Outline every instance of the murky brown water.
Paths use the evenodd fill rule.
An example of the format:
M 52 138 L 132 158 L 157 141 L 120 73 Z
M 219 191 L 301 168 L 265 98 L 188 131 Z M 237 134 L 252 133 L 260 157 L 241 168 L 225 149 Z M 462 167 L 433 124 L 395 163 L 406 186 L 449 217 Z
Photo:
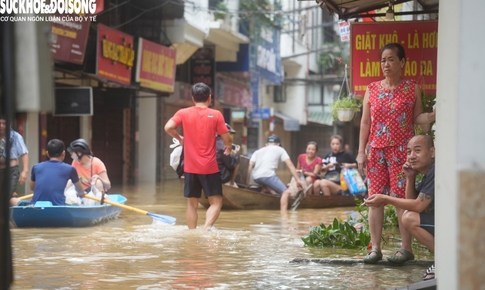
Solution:
M 118 219 L 102 225 L 88 228 L 34 229 L 12 229 L 15 283 L 12 289 L 180 289 L 386 289 L 420 281 L 425 268 L 416 266 L 388 267 L 358 264 L 354 266 L 333 266 L 314 263 L 306 264 L 289 263 L 295 258 L 359 258 L 366 253 L 362 251 L 335 249 L 313 249 L 304 247 L 300 238 L 308 233 L 308 227 L 331 222 L 334 217 L 344 217 L 352 212 L 352 208 L 321 210 L 304 209 L 281 216 L 280 211 L 223 211 L 217 222 L 215 231 L 187 230 L 185 223 L 185 200 L 182 196 L 182 184 L 178 180 L 160 185 L 147 185 L 114 189 L 113 193 L 121 193 L 128 198 L 127 205 L 140 208 L 153 213 L 169 215 L 178 218 L 177 224 L 173 226 L 156 223 L 149 217 L 129 211 L 123 210 Z M 199 213 L 199 226 L 203 225 L 206 210 L 201 207 Z M 390 245 L 383 251 L 385 255 L 392 253 L 399 246 Z

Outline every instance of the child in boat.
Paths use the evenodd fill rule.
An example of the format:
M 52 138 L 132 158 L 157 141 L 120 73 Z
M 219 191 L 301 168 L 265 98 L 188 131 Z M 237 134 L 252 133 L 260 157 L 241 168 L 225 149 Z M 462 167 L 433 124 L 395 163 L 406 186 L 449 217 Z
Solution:
M 54 205 L 66 205 L 66 198 L 64 194 L 64 190 L 68 181 L 71 180 L 74 184 L 78 196 L 84 196 L 84 191 L 80 181 L 77 175 L 76 169 L 72 166 L 63 162 L 65 155 L 65 145 L 61 140 L 53 139 L 47 143 L 47 155 L 50 160 L 34 165 L 31 174 L 30 189 L 34 191 L 34 195 L 30 203 L 34 204 L 38 201 L 50 201 Z

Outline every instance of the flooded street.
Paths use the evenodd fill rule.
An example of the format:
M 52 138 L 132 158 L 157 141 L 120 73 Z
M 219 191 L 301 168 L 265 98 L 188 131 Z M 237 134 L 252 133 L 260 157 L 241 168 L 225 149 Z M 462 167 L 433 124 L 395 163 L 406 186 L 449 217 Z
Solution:
M 98 226 L 85 228 L 31 229 L 12 229 L 12 238 L 15 282 L 12 289 L 237 289 L 386 289 L 420 281 L 425 268 L 417 266 L 388 267 L 358 264 L 353 266 L 289 263 L 295 258 L 361 258 L 366 252 L 355 250 L 329 249 L 313 249 L 304 247 L 301 237 L 307 234 L 310 226 L 316 226 L 322 223 L 328 224 L 336 217 L 344 218 L 352 212 L 353 208 L 345 208 L 321 210 L 303 209 L 282 216 L 279 211 L 223 211 L 215 225 L 215 231 L 187 230 L 185 223 L 185 200 L 182 195 L 182 182 L 172 181 L 159 185 L 114 188 L 111 193 L 121 193 L 129 199 L 126 204 L 154 213 L 177 217 L 177 223 L 173 226 L 153 222 L 153 218 L 123 209 L 118 219 Z M 385 256 L 395 251 L 399 246 L 387 244 L 383 250 Z M 198 226 L 202 226 L 205 218 L 205 209 L 200 206 Z M 417 252 L 417 259 L 426 259 Z

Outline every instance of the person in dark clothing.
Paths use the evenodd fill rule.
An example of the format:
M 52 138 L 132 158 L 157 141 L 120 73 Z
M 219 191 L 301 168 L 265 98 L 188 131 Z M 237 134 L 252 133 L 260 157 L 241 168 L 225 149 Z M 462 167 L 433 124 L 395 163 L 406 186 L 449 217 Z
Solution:
M 342 150 L 342 140 L 341 136 L 337 135 L 333 135 L 330 139 L 330 144 L 332 151 L 328 154 L 322 159 L 323 163 L 322 171 L 326 171 L 325 179 L 316 180 L 313 186 L 314 188 L 314 193 L 318 193 L 321 191 L 325 196 L 333 195 L 337 195 L 341 191 L 340 178 L 340 173 L 342 168 L 357 168 L 357 163 L 354 157 L 353 157 L 348 153 Z
M 432 252 L 434 252 L 435 202 L 435 149 L 433 139 L 428 135 L 416 135 L 407 143 L 407 160 L 403 167 L 403 171 L 406 177 L 406 199 L 379 194 L 374 195 L 365 200 L 366 205 L 370 207 L 380 207 L 386 204 L 391 204 L 404 210 L 402 220 L 402 224 L 411 235 Z M 435 279 L 435 268 L 433 264 L 428 269 L 423 277 L 424 280 Z M 415 188 L 415 183 L 418 173 L 424 174 L 421 181 Z M 382 254 L 380 250 L 372 249 L 378 257 L 382 259 Z M 400 248 L 402 254 L 406 253 L 406 250 Z
M 234 187 L 238 187 L 236 183 L 234 182 L 239 168 L 240 157 L 238 153 L 240 149 L 240 145 L 233 145 L 233 149 L 230 155 L 224 155 L 224 140 L 217 134 L 216 141 L 216 157 L 218 165 L 221 175 L 221 179 L 222 183 Z M 232 129 L 230 125 L 226 123 L 226 126 L 232 136 L 236 131 Z

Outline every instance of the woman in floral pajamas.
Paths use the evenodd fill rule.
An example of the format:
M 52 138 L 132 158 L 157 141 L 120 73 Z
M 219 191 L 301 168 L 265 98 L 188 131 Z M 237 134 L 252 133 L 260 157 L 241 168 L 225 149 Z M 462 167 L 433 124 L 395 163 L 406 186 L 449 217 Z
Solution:
M 363 107 L 363 114 L 361 122 L 358 154 L 356 158 L 361 175 L 366 167 L 369 192 L 369 196 L 376 194 L 386 194 L 397 197 L 405 198 L 405 176 L 401 168 L 407 159 L 406 144 L 414 136 L 414 124 L 427 124 L 435 120 L 435 111 L 431 113 L 423 113 L 420 88 L 415 81 L 404 79 L 401 75 L 406 60 L 404 48 L 399 43 L 391 43 L 384 46 L 380 52 L 381 68 L 385 79 L 370 84 L 365 92 Z M 383 258 L 380 245 L 384 216 L 384 210 L 382 206 L 369 208 L 369 224 L 371 236 L 372 249 L 364 259 L 365 263 L 374 264 Z M 408 260 L 414 259 L 411 246 L 411 236 L 402 225 L 401 218 L 404 210 L 396 208 L 402 240 L 401 249 L 387 259 L 391 262 L 401 264 Z M 365 147 L 368 142 L 368 153 L 366 157 Z

